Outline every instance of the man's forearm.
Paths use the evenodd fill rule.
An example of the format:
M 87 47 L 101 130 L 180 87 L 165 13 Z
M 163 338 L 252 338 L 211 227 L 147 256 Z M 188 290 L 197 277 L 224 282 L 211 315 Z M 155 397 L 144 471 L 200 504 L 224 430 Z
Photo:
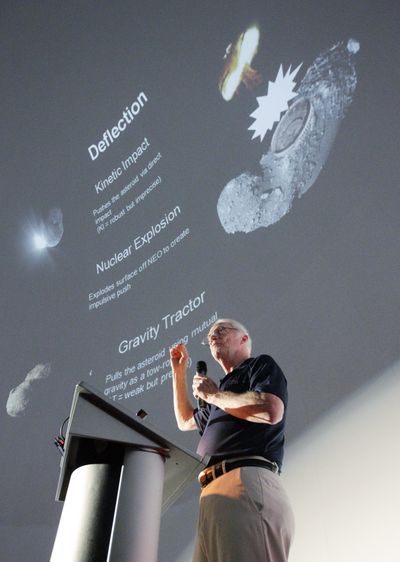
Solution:
M 186 380 L 186 375 L 178 375 L 173 372 L 173 395 L 174 411 L 178 427 L 180 430 L 184 431 L 196 429 L 196 425 L 193 418 L 193 406 L 188 396 Z
M 219 391 L 207 398 L 208 402 L 218 407 L 228 413 L 242 419 L 257 423 L 264 423 L 273 424 L 278 423 L 282 419 L 284 411 L 284 405 L 280 398 L 272 394 L 259 392 L 250 391 L 243 393 L 236 393 L 228 391 Z

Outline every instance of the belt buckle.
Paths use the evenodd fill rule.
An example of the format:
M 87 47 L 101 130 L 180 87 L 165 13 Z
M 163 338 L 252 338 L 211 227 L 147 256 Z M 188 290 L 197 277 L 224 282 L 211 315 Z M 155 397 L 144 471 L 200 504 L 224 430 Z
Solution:
M 224 460 L 219 463 L 212 465 L 211 470 L 212 476 L 212 480 L 214 480 L 227 473 L 228 471 L 226 465 L 227 462 L 228 461 Z
M 207 479 L 207 471 L 205 470 L 201 472 L 200 473 L 198 477 L 198 481 L 200 485 L 201 488 L 203 488 L 208 484 Z
M 204 488 L 212 481 L 217 477 L 215 474 L 215 466 L 213 465 L 212 467 L 206 468 L 198 475 L 198 481 L 200 485 L 201 488 Z
M 228 472 L 226 465 L 227 461 L 225 459 L 219 463 L 217 463 L 208 468 L 205 468 L 198 476 L 198 481 L 201 488 L 205 488 L 208 484 L 216 479 L 220 476 Z M 218 474 L 220 468 L 222 470 L 221 474 Z

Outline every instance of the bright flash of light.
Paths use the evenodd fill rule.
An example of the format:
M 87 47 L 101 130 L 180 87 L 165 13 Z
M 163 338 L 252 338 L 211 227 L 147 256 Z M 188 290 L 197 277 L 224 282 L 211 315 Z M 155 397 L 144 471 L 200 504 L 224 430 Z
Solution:
M 254 70 L 250 67 L 252 61 L 257 51 L 259 41 L 260 33 L 258 28 L 255 26 L 250 28 L 240 35 L 236 42 L 227 49 L 226 62 L 219 86 L 222 96 L 226 101 L 230 101 L 238 88 L 246 72 L 255 74 Z
M 34 246 L 37 250 L 41 250 L 47 247 L 47 241 L 45 236 L 41 234 L 37 233 L 36 232 L 33 236 L 33 240 Z
M 63 220 L 63 214 L 60 208 L 55 207 L 50 210 L 46 219 L 45 220 L 35 221 L 35 224 L 31 228 L 30 235 L 33 245 L 36 250 L 42 250 L 46 248 L 51 248 L 57 246 L 60 242 L 64 233 Z
M 276 78 L 274 82 L 269 81 L 267 95 L 258 97 L 257 96 L 258 108 L 249 116 L 254 118 L 254 122 L 248 129 L 254 131 L 252 140 L 259 136 L 262 143 L 267 131 L 272 129 L 275 122 L 279 121 L 281 114 L 288 109 L 288 102 L 298 94 L 294 91 L 296 84 L 293 80 L 302 64 L 301 64 L 291 73 L 291 65 L 285 75 L 281 64 Z

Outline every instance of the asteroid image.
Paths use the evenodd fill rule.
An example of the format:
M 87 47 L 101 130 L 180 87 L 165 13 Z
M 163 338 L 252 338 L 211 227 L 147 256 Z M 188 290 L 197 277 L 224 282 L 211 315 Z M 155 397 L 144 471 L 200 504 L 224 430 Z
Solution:
M 63 215 L 61 209 L 57 208 L 52 208 L 49 212 L 47 219 L 41 222 L 40 228 L 34 233 L 34 244 L 37 249 L 42 249 L 48 247 L 54 247 L 58 245 L 62 238 L 64 232 L 63 221 Z
M 248 233 L 262 227 L 267 227 L 279 221 L 291 208 L 295 195 L 300 198 L 314 184 L 327 159 L 335 139 L 339 125 L 352 101 L 357 81 L 353 59 L 359 48 L 359 44 L 354 38 L 348 41 L 339 43 L 320 55 L 308 69 L 289 107 L 280 120 L 273 134 L 268 152 L 261 157 L 260 164 L 262 174 L 256 175 L 246 172 L 229 181 L 222 191 L 217 204 L 217 211 L 222 226 L 227 233 L 243 232 Z
M 35 386 L 38 381 L 48 377 L 51 371 L 51 367 L 50 362 L 46 364 L 39 364 L 29 371 L 24 381 L 10 391 L 6 405 L 7 413 L 12 417 L 18 417 L 24 415 L 27 408 Z

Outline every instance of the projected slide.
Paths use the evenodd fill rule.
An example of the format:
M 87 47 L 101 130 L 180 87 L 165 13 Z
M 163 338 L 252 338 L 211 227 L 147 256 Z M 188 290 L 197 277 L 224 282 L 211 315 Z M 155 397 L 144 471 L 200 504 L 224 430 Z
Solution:
M 199 343 L 202 335 L 218 316 L 218 307 L 212 305 L 213 286 L 205 279 L 194 291 L 177 277 L 174 291 L 161 294 L 158 303 L 151 296 L 162 292 L 159 275 L 160 267 L 170 265 L 175 272 L 191 253 L 191 243 L 197 243 L 206 252 L 210 242 L 202 245 L 198 230 L 199 225 L 190 198 L 175 187 L 167 148 L 159 138 L 153 112 L 152 91 L 144 88 L 116 112 L 120 119 L 95 125 L 102 132 L 86 149 L 91 198 L 90 212 L 97 237 L 88 261 L 90 284 L 87 305 L 94 323 L 98 315 L 116 317 L 142 299 L 144 285 L 148 287 L 150 308 L 132 321 L 125 322 L 118 338 L 98 339 L 101 349 L 108 349 L 108 368 L 97 366 L 98 350 L 94 349 L 94 364 L 89 367 L 90 377 L 112 401 L 141 398 L 150 391 L 158 396 L 171 376 L 168 358 L 168 347 L 179 341 Z M 353 59 L 359 49 L 358 41 L 351 39 L 335 45 L 316 58 L 301 78 L 303 63 L 284 71 L 281 64 L 274 80 L 269 82 L 267 95 L 257 97 L 258 107 L 251 115 L 254 120 L 248 129 L 254 131 L 252 140 L 244 130 L 248 143 L 258 139 L 265 145 L 267 130 L 271 133 L 269 150 L 262 149 L 264 153 L 260 161 L 262 176 L 243 173 L 228 183 L 218 198 L 217 207 L 219 219 L 226 233 L 241 232 L 248 233 L 260 227 L 267 227 L 281 219 L 291 208 L 295 195 L 301 197 L 316 181 L 327 159 L 339 126 L 352 100 L 357 80 Z M 262 88 L 263 76 L 251 67 L 263 30 L 255 27 L 241 34 L 236 42 L 227 49 L 223 73 L 219 81 L 219 89 L 225 101 L 231 101 L 242 86 L 249 92 Z M 254 98 L 247 97 L 249 107 Z

